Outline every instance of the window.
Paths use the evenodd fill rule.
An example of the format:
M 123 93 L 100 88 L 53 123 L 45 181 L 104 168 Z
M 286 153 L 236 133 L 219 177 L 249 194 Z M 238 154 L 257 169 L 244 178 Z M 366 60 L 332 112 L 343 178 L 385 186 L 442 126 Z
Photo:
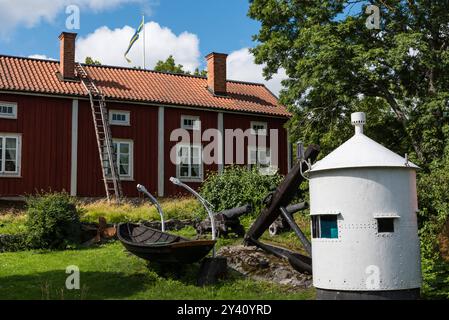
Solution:
M 394 218 L 378 218 L 377 221 L 378 229 L 378 233 L 393 233 L 394 231 Z
M 312 218 L 312 238 L 316 238 L 338 239 L 338 228 L 337 215 L 313 215 Z
M 0 102 L 0 118 L 15 119 L 17 119 L 17 105 L 16 103 L 4 102 Z
M 119 140 L 113 139 L 113 145 L 114 153 L 116 156 L 116 160 L 119 171 L 120 178 L 127 180 L 133 180 L 133 142 L 128 140 Z M 110 175 L 110 170 L 107 174 Z
M 122 111 L 114 110 L 110 110 L 109 113 L 109 121 L 111 125 L 115 125 L 128 126 L 130 125 L 130 112 L 128 111 Z
M 256 135 L 261 135 L 266 136 L 267 134 L 267 123 L 265 122 L 251 122 L 251 134 Z
M 21 141 L 21 137 L 17 135 L 9 135 L 11 134 L 4 135 L 0 134 L 0 176 L 20 176 L 20 155 Z
M 181 116 L 181 128 L 188 130 L 200 130 L 201 124 L 200 118 L 197 116 Z
M 201 146 L 197 145 L 181 145 L 177 144 L 177 177 L 182 180 L 202 180 L 202 160 L 201 156 L 202 150 Z
M 262 174 L 272 175 L 276 173 L 277 169 L 271 165 L 271 156 L 269 148 L 261 147 L 254 147 L 250 146 L 248 149 L 248 164 L 249 168 L 253 168 L 254 166 L 258 167 Z

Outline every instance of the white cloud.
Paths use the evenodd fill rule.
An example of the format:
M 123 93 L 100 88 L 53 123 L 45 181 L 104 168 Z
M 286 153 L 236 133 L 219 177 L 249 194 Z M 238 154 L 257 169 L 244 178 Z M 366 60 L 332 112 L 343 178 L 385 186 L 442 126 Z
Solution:
M 27 57 L 35 59 L 48 60 L 56 60 L 56 59 L 48 57 L 49 56 L 38 54 L 34 54 Z
M 98 12 L 109 9 L 115 8 L 123 4 L 130 3 L 144 3 L 144 0 L 54 0 L 50 1 L 46 0 L 0 0 L 0 29 L 3 34 L 19 25 L 23 25 L 28 28 L 33 27 L 43 21 L 52 22 L 58 14 L 65 12 L 65 8 L 69 5 L 76 5 L 80 7 L 81 15 L 83 14 L 83 10 L 89 10 L 94 12 Z
M 123 66 L 142 66 L 143 62 L 143 33 L 140 38 L 133 46 L 127 57 L 133 62 L 130 64 L 125 60 L 124 55 L 127 49 L 129 42 L 136 30 L 128 26 L 112 30 L 105 26 L 98 29 L 85 37 L 78 40 L 76 46 L 76 56 L 77 60 L 83 62 L 88 55 L 106 65 Z M 157 22 L 150 22 L 145 24 L 146 60 L 146 68 L 153 68 L 158 60 L 166 60 L 169 55 L 173 55 L 177 64 L 182 64 L 185 70 L 194 71 L 200 64 L 199 38 L 195 34 L 184 32 L 178 35 L 174 34 L 169 28 L 161 27 Z
M 263 65 L 259 65 L 254 62 L 254 56 L 250 52 L 248 48 L 244 48 L 237 51 L 232 52 L 228 57 L 228 61 L 227 65 L 228 71 L 228 79 L 260 83 L 264 83 L 274 94 L 278 95 L 282 87 L 281 82 L 282 80 L 287 79 L 287 75 L 282 68 L 279 73 L 275 75 L 271 79 L 267 81 L 263 76 Z

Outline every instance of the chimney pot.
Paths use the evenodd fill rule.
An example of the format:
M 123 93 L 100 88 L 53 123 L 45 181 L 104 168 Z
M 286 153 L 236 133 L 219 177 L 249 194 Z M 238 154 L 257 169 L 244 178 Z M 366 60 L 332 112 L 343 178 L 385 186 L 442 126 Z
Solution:
M 75 79 L 75 42 L 77 35 L 76 33 L 62 32 L 59 37 L 60 41 L 60 70 L 59 70 L 61 74 L 63 79 Z
M 226 95 L 227 89 L 227 54 L 213 52 L 206 56 L 208 71 L 207 80 L 209 89 L 213 94 L 218 95 Z

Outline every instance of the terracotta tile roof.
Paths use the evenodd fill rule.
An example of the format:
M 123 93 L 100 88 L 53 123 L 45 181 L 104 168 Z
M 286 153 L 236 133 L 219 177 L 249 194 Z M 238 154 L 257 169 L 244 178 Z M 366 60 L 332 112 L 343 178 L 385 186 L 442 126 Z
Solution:
M 84 66 L 88 73 L 108 99 L 154 103 L 218 109 L 256 113 L 285 117 L 291 116 L 284 106 L 280 105 L 276 97 L 262 84 L 228 81 L 228 95 L 224 97 L 215 96 L 207 90 L 207 78 L 201 77 L 189 76 L 126 68 L 103 66 Z M 59 80 L 56 74 L 59 69 L 59 62 L 55 61 L 3 56 L 0 55 L 0 90 L 75 96 L 87 96 L 81 82 L 63 82 Z

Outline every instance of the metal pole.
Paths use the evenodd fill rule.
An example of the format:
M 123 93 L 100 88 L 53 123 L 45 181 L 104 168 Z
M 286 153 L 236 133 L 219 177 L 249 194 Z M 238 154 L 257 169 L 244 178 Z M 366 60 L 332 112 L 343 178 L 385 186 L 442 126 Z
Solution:
M 145 44 L 146 46 L 145 37 L 145 16 L 143 13 L 142 17 L 143 25 L 143 67 L 144 71 L 146 69 L 145 58 Z
M 281 213 L 286 220 L 287 222 L 296 234 L 303 245 L 305 249 L 310 256 L 312 255 L 312 249 L 311 245 L 309 241 L 302 231 L 298 226 L 294 220 L 294 219 L 290 213 L 284 207 L 280 207 L 280 209 Z

